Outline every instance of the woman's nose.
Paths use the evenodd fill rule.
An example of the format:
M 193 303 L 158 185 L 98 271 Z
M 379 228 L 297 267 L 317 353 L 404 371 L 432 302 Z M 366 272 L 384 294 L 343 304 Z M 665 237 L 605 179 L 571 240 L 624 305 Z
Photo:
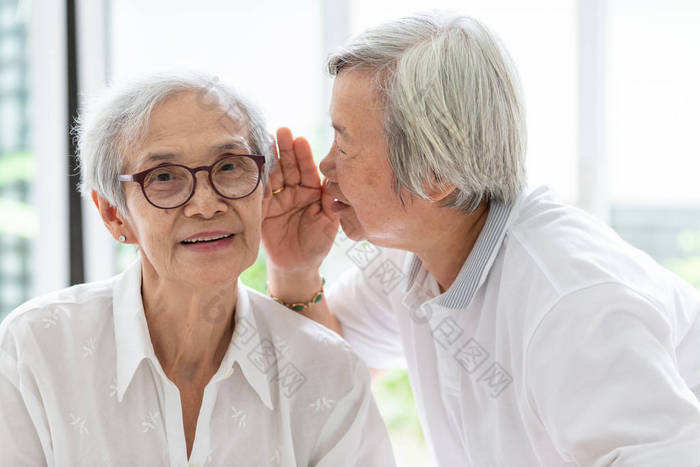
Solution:
M 185 215 L 190 216 L 199 214 L 208 219 L 218 212 L 222 212 L 226 209 L 227 205 L 220 195 L 215 191 L 211 184 L 206 171 L 202 171 L 196 174 L 196 184 L 194 192 L 192 196 L 185 206 Z
M 329 179 L 330 181 L 334 181 L 335 173 L 335 162 L 333 156 L 333 152 L 332 148 L 328 153 L 322 160 L 319 164 L 319 169 L 326 179 Z

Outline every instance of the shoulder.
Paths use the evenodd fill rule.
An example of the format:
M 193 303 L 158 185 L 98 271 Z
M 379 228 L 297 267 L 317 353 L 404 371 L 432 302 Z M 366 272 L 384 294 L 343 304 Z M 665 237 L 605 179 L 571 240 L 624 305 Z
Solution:
M 25 346 L 25 341 L 31 337 L 34 344 L 47 345 L 55 344 L 55 338 L 70 339 L 74 332 L 84 327 L 93 327 L 98 326 L 107 318 L 112 318 L 112 304 L 114 277 L 103 281 L 81 284 L 48 293 L 29 300 L 10 312 L 0 324 L 0 347 L 4 347 L 7 341 L 13 340 L 19 348 Z M 50 339 L 44 339 L 45 335 L 54 336 Z M 61 332 L 54 332 L 59 328 Z
M 593 318 L 590 313 L 604 313 L 607 308 L 604 302 L 622 304 L 634 315 L 643 308 L 653 322 L 661 312 L 673 323 L 692 320 L 684 303 L 698 303 L 697 292 L 683 285 L 683 281 L 665 269 L 643 252 L 626 243 L 604 222 L 578 209 L 553 200 L 546 190 L 536 190 L 524 196 L 514 207 L 501 248 L 496 257 L 488 279 L 490 296 L 499 298 L 499 309 L 505 324 L 523 335 L 525 343 L 545 319 L 555 327 L 566 326 L 561 319 L 573 325 Z M 565 339 L 565 333 L 558 333 Z
M 503 254 L 504 267 L 511 273 L 523 275 L 525 286 L 534 280 L 551 286 L 557 295 L 561 296 L 602 283 L 615 282 L 633 287 L 635 283 L 642 288 L 658 283 L 660 277 L 666 276 L 667 272 L 645 253 L 628 244 L 611 228 L 601 220 L 577 208 L 553 200 L 546 189 L 538 189 L 525 196 L 518 205 L 508 232 Z
M 667 310 L 658 299 L 634 288 L 619 282 L 607 282 L 580 289 L 562 296 L 543 316 L 536 334 L 549 334 L 562 339 L 562 345 L 568 340 L 572 332 L 578 333 L 606 322 L 618 323 L 609 327 L 610 337 L 620 337 L 619 333 L 626 329 L 633 323 L 640 323 L 649 329 L 662 330 L 667 339 L 672 329 Z M 602 336 L 590 335 L 597 338 Z

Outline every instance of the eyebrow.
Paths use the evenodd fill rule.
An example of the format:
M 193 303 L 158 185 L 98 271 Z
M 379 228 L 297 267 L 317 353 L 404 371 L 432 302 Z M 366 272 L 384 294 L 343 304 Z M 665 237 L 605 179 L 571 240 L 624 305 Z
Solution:
M 215 153 L 225 151 L 242 149 L 250 153 L 252 151 L 249 145 L 244 141 L 233 143 L 226 143 L 221 145 L 215 146 L 210 152 Z
M 336 123 L 332 123 L 331 126 L 340 134 L 346 136 L 345 132 L 346 130 L 346 128 Z
M 331 125 L 334 130 L 342 137 L 348 142 L 351 143 L 353 139 L 351 135 L 348 132 L 346 127 L 332 121 Z
M 243 149 L 248 152 L 252 152 L 252 150 L 246 139 L 240 136 L 231 136 L 232 141 L 228 142 L 212 147 L 211 153 L 214 153 L 229 150 Z
M 176 157 L 174 154 L 170 153 L 149 153 L 146 157 L 141 163 L 140 165 L 142 165 L 147 162 L 160 161 L 167 160 L 171 160 Z
M 211 155 L 219 152 L 244 149 L 247 152 L 251 152 L 251 149 L 247 142 L 242 138 L 235 138 L 235 141 L 213 146 L 210 150 Z M 140 165 L 150 162 L 165 161 L 170 161 L 178 157 L 178 155 L 171 153 L 148 153 L 141 163 Z

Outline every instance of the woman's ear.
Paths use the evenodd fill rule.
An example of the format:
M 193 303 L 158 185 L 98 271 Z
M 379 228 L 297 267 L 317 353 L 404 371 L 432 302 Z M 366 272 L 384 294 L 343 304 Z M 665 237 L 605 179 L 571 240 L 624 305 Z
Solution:
M 91 191 L 91 197 L 99 212 L 104 224 L 115 239 L 119 241 L 120 236 L 124 236 L 126 240 L 120 243 L 137 243 L 133 232 L 120 212 L 108 201 L 102 197 L 94 190 Z
M 438 202 L 442 201 L 449 196 L 454 192 L 456 188 L 454 184 L 450 183 L 439 183 L 435 182 L 435 183 L 429 185 L 424 183 L 424 191 L 432 201 Z

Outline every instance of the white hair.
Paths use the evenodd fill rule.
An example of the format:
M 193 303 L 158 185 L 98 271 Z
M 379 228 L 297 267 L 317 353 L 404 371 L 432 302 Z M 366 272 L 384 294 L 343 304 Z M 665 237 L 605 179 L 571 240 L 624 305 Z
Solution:
M 272 151 L 272 139 L 259 112 L 227 86 L 219 82 L 217 77 L 192 73 L 159 73 L 117 86 L 110 87 L 82 112 L 73 130 L 77 138 L 81 177 L 80 190 L 84 197 L 89 197 L 93 189 L 123 214 L 127 214 L 124 191 L 117 177 L 122 173 L 126 153 L 143 139 L 147 131 L 150 116 L 155 106 L 171 95 L 187 91 L 197 92 L 197 103 L 206 109 L 221 109 L 222 115 L 218 121 L 228 131 L 237 131 L 243 128 L 247 130 L 247 140 L 252 152 L 265 156 L 264 170 L 261 178 L 264 187 L 273 162 Z
M 454 184 L 456 191 L 446 199 L 444 205 L 469 213 L 476 209 L 482 201 L 491 199 L 507 203 L 512 202 L 525 184 L 525 159 L 526 137 L 524 108 L 521 101 L 518 77 L 510 58 L 495 36 L 484 26 L 474 19 L 437 12 L 403 18 L 366 30 L 328 58 L 328 71 L 333 77 L 345 69 L 369 70 L 383 109 L 389 161 L 394 172 L 395 188 L 400 197 L 401 186 L 416 195 L 428 199 L 424 188 Z

